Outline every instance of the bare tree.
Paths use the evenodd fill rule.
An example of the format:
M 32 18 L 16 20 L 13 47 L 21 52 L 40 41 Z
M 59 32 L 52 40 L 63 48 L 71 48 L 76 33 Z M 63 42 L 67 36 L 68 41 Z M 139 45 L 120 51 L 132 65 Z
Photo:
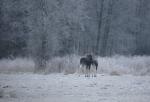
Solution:
M 104 31 L 101 37 L 101 44 L 100 55 L 102 56 L 106 56 L 107 45 L 110 31 L 112 17 L 113 11 L 113 6 L 114 0 L 109 0 L 108 5 L 107 14 L 104 28 Z
M 136 38 L 136 49 L 135 53 L 138 54 L 142 54 L 146 53 L 145 50 L 144 51 L 146 45 L 144 43 L 146 40 L 146 36 L 144 38 L 144 35 L 146 35 L 145 32 L 143 31 L 147 28 L 144 27 L 146 27 L 145 22 L 147 22 L 146 19 L 148 12 L 148 8 L 149 0 L 138 0 L 136 7 L 136 16 L 138 19 L 138 21 L 136 25 L 136 30 L 135 34 Z
M 48 14 L 47 1 L 45 0 L 36 0 L 35 7 L 36 9 L 34 17 L 35 15 L 35 23 L 34 21 L 35 25 L 33 26 L 35 26 L 34 30 L 35 30 L 33 38 L 34 36 L 35 38 L 32 39 L 36 41 L 35 42 L 33 46 L 36 46 L 33 53 L 34 53 L 35 64 L 36 64 L 35 72 L 42 72 L 44 71 L 46 67 L 46 63 L 48 59 L 49 55 L 48 57 L 48 38 L 47 40 L 48 36 Z M 35 37 L 36 35 L 37 37 Z M 38 39 L 35 39 L 36 38 Z
M 100 9 L 99 11 L 99 7 L 98 3 L 99 5 L 99 0 L 96 0 L 96 10 L 98 22 L 98 27 L 97 38 L 96 43 L 95 54 L 98 55 L 99 54 L 99 50 L 100 38 L 102 36 L 100 36 L 102 32 L 101 30 L 102 28 L 102 23 L 103 17 L 102 19 L 103 15 L 103 13 L 104 9 L 103 11 L 104 7 L 104 0 L 101 0 L 100 5 Z

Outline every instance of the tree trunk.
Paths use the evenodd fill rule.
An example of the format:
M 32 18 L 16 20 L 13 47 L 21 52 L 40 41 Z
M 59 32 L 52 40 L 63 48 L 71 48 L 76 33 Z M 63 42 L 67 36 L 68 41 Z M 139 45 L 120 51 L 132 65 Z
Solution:
M 96 42 L 95 54 L 98 55 L 99 53 L 99 46 L 100 40 L 101 30 L 102 24 L 103 10 L 104 4 L 104 0 L 101 0 L 100 12 L 98 9 L 98 2 L 96 2 L 96 4 L 97 8 L 96 6 L 97 11 L 98 25 L 97 39 Z M 100 0 L 95 0 L 98 1 Z
M 47 29 L 48 30 L 47 26 L 48 26 L 47 22 L 48 14 L 47 9 L 48 11 L 46 0 L 38 0 L 37 3 L 38 1 L 38 6 L 37 4 L 39 11 L 38 10 L 35 12 L 39 13 L 40 11 L 40 16 L 39 14 L 40 18 L 39 16 L 40 19 L 37 19 L 40 21 L 36 21 L 39 23 L 37 28 L 41 29 L 37 31 L 39 32 L 37 32 L 39 36 L 40 43 L 39 44 L 41 45 L 38 45 L 38 50 L 34 52 L 36 52 L 36 54 L 35 58 L 36 64 L 35 62 L 36 66 L 35 72 L 44 72 L 46 68 L 46 63 L 48 59 L 48 52 L 47 54 L 48 48 L 48 43 L 47 36 L 48 38 L 48 33 Z
M 109 37 L 111 22 L 112 16 L 113 2 L 115 1 L 111 0 L 110 0 L 108 6 L 108 8 L 106 20 L 104 30 L 104 32 L 101 37 L 101 44 L 100 55 L 102 56 L 106 56 L 107 55 L 106 50 L 107 52 L 107 45 Z

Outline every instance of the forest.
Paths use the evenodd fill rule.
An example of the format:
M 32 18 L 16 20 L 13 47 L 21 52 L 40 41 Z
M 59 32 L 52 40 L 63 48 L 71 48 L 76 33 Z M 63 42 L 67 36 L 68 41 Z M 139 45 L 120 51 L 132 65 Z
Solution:
M 118 55 L 130 56 L 143 55 L 150 55 L 150 21 L 150 1 L 148 0 L 84 0 L 1 0 L 0 7 L 0 59 L 7 58 L 13 59 L 18 57 L 29 58 L 35 59 L 33 60 L 40 65 L 37 66 L 45 66 L 47 61 L 55 57 L 62 57 L 70 55 L 75 55 L 82 56 L 88 53 L 91 53 L 96 56 L 107 57 Z

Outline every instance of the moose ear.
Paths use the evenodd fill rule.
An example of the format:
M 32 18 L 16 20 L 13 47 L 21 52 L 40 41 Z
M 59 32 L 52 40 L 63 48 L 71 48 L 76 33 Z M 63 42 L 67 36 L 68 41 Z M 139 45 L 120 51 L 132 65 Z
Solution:
M 86 57 L 90 59 L 92 59 L 93 58 L 91 54 L 88 54 Z

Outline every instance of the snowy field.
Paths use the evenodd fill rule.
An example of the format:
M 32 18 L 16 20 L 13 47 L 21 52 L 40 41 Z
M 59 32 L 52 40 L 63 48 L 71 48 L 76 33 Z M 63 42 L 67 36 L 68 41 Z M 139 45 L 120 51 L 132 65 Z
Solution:
M 106 58 L 98 57 L 97 59 L 99 64 L 98 71 L 98 77 L 92 77 L 88 78 L 83 75 L 79 77 L 76 71 L 79 66 L 79 60 L 82 56 L 76 56 L 72 55 L 74 56 L 58 57 L 52 59 L 47 63 L 47 67 L 44 73 L 40 74 L 34 74 L 35 66 L 33 59 L 24 58 L 8 59 L 4 59 L 0 60 L 0 102 L 149 102 L 150 100 L 150 56 L 137 56 L 129 57 L 122 56 L 104 57 Z M 55 74 L 59 72 L 61 74 Z
M 0 74 L 0 102 L 149 102 L 150 100 L 150 76 L 139 76 L 127 75 L 113 76 L 106 74 L 100 74 L 99 73 L 97 77 L 92 77 L 88 78 L 83 75 L 80 76 L 80 77 L 76 74 L 71 74 L 67 75 L 61 74 L 52 74 L 44 75 L 27 73 L 25 74 Z

